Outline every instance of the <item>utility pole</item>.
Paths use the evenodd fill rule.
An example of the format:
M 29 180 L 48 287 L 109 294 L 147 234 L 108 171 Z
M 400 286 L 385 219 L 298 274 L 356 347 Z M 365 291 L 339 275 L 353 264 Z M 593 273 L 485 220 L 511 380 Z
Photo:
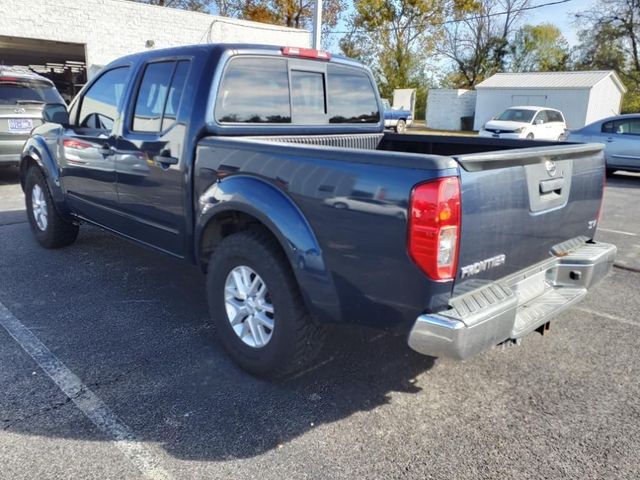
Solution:
M 313 21 L 313 29 L 312 48 L 317 49 L 321 49 L 322 17 L 322 0 L 315 0 L 314 16 Z

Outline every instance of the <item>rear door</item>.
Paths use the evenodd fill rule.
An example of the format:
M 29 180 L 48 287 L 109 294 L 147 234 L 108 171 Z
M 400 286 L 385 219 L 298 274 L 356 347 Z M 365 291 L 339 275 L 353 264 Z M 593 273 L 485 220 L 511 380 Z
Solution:
M 185 247 L 184 184 L 185 159 L 182 154 L 184 140 L 186 135 L 187 115 L 181 113 L 182 98 L 191 64 L 190 59 L 166 59 L 145 64 L 136 85 L 136 91 L 128 108 L 122 137 L 118 139 L 115 163 L 119 209 L 121 216 L 119 230 L 126 235 L 175 255 L 183 256 Z
M 456 157 L 460 165 L 462 216 L 458 271 L 456 289 L 498 279 L 549 258 L 552 248 L 572 239 L 580 238 L 584 241 L 594 236 L 603 187 L 604 175 L 601 146 L 593 144 L 529 148 Z
M 636 169 L 640 168 L 640 118 L 635 117 L 616 120 L 604 123 L 602 127 L 602 131 L 606 145 L 606 155 L 609 166 L 614 166 L 620 168 L 628 167 Z

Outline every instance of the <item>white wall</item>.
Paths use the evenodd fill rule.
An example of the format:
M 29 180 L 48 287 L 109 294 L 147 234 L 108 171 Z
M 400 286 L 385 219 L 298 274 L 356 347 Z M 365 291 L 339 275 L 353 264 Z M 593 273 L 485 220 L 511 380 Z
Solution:
M 220 42 L 253 43 L 310 47 L 310 33 L 306 31 L 232 19 L 162 7 L 153 6 L 125 0 L 0 0 L 0 35 L 32 38 L 86 44 L 86 54 L 87 66 L 102 66 L 121 56 L 143 50 L 147 40 L 154 40 L 155 49 L 197 43 Z
M 622 97 L 622 93 L 615 84 L 611 77 L 607 77 L 592 87 L 588 108 L 585 121 L 588 124 L 607 117 L 619 114 Z
M 561 110 L 565 117 L 567 124 L 570 128 L 580 128 L 586 124 L 587 110 L 589 103 L 589 89 L 487 89 L 479 88 L 476 103 L 476 114 L 473 128 L 478 131 L 482 125 L 504 110 L 523 101 L 523 97 L 531 97 L 536 101 L 545 101 L 537 106 L 545 106 Z
M 456 131 L 461 129 L 461 117 L 469 116 L 473 116 L 476 106 L 476 92 L 462 89 L 430 89 L 427 96 L 426 113 L 426 127 L 439 130 L 451 130 Z

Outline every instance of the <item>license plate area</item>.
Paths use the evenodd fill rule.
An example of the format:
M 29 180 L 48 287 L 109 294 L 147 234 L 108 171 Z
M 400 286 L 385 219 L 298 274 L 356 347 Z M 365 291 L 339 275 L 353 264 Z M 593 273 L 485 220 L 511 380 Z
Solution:
M 23 133 L 29 133 L 33 127 L 33 123 L 32 119 L 8 119 L 8 126 L 10 132 Z

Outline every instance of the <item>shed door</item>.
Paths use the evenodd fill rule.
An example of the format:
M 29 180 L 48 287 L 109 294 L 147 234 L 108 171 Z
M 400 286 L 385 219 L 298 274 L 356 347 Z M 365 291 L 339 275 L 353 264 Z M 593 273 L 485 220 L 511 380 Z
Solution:
M 547 95 L 512 95 L 512 106 L 546 106 Z

